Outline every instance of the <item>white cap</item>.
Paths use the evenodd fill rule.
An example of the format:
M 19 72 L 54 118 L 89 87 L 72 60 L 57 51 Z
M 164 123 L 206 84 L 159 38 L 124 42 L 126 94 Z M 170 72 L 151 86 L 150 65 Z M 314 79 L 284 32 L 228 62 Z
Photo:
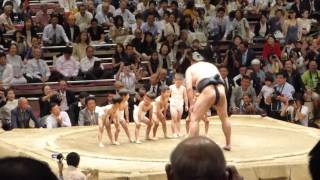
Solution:
M 260 63 L 261 63 L 259 59 L 254 59 L 251 61 L 251 65 L 260 65 Z
M 192 55 L 192 59 L 195 61 L 203 61 L 204 59 L 202 55 L 198 52 L 193 52 Z

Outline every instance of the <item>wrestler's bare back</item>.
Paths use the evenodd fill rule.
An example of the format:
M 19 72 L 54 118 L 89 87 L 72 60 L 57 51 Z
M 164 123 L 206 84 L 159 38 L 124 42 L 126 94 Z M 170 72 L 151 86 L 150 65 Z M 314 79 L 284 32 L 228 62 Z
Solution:
M 186 74 L 186 79 L 188 82 L 191 77 L 192 79 L 192 86 L 194 86 L 196 87 L 200 80 L 204 79 L 205 78 L 209 78 L 214 76 L 217 74 L 221 75 L 220 74 L 218 68 L 214 65 L 210 63 L 206 62 L 199 62 L 192 65 L 187 69 Z M 191 87 L 186 87 L 189 88 Z

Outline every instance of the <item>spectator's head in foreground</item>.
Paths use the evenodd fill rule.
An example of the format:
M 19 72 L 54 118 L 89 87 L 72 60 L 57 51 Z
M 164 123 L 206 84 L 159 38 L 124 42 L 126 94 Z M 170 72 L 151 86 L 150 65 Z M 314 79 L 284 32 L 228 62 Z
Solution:
M 226 162 L 222 151 L 218 145 L 214 142 L 208 138 L 199 136 L 201 137 L 194 137 L 186 139 L 179 144 L 177 146 L 173 151 L 170 158 L 170 163 L 166 167 L 166 171 L 168 180 L 222 180 L 226 179 Z
M 66 158 L 67 164 L 69 166 L 78 167 L 80 161 L 80 157 L 78 153 L 74 152 L 72 152 L 68 154 Z
M 17 180 L 25 179 L 40 180 L 58 180 L 58 179 L 54 174 L 46 163 L 40 161 L 25 157 L 8 157 L 6 158 L 0 159 L 0 167 L 1 171 L 0 175 L 0 179 Z
M 320 166 L 320 140 L 311 151 L 309 154 L 310 159 L 309 160 L 309 169 L 311 176 L 313 180 L 319 180 L 320 178 L 320 170 L 319 172 Z

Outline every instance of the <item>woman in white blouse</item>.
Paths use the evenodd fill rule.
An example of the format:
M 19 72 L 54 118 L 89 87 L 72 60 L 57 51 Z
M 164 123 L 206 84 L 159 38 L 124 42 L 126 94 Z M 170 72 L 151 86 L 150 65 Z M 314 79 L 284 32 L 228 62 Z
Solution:
M 18 46 L 14 43 L 10 45 L 9 52 L 6 57 L 7 59 L 8 64 L 12 64 L 11 65 L 13 69 L 13 76 L 14 76 L 11 83 L 14 85 L 15 84 L 22 84 L 27 83 L 27 82 L 23 75 L 24 75 L 25 71 L 25 66 L 21 58 L 21 56 L 17 55 Z

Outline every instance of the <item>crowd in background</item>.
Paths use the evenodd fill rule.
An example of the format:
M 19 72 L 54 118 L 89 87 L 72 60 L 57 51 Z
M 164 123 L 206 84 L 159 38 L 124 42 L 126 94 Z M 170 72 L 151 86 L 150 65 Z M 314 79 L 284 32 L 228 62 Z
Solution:
M 2 52 L 0 54 L 0 83 L 5 90 L 0 92 L 2 125 L 9 124 L 11 128 L 28 128 L 30 119 L 34 120 L 34 126 L 50 128 L 79 125 L 79 112 L 87 107 L 91 101 L 95 109 L 96 99 L 84 92 L 76 96 L 67 87 L 67 81 L 79 80 L 116 79 L 114 86 L 116 91 L 107 95 L 107 101 L 102 106 L 112 103 L 112 94 L 117 94 L 122 87 L 130 90 L 129 106 L 130 120 L 132 120 L 133 106 L 138 104 L 144 95 L 149 92 L 159 95 L 161 86 L 173 84 L 175 73 L 183 74 L 191 64 L 192 52 L 198 51 L 205 59 L 218 67 L 225 85 L 229 112 L 235 114 L 259 114 L 307 126 L 319 127 L 320 110 L 320 73 L 318 65 L 320 61 L 320 34 L 310 32 L 319 25 L 320 0 L 273 0 L 269 1 L 259 0 L 154 0 L 102 0 L 87 0 L 79 3 L 74 0 L 59 0 L 57 7 L 50 13 L 46 3 L 41 3 L 41 11 L 33 12 L 27 1 L 13 0 L 4 0 L 0 20 L 0 40 Z M 14 86 L 18 84 L 44 82 L 59 82 L 59 88 L 55 91 L 48 85 L 44 85 L 42 90 L 43 94 L 39 99 L 40 110 L 39 118 L 28 104 L 28 99 L 24 98 L 15 99 Z M 94 56 L 96 44 L 116 43 L 112 61 L 113 71 L 105 69 L 99 58 Z M 60 46 L 65 45 L 63 54 L 55 59 L 51 69 L 43 58 L 42 46 Z M 264 40 L 262 52 L 254 52 L 255 40 Z M 229 47 L 225 53 L 220 52 L 219 43 L 230 41 Z M 137 86 L 143 77 L 150 77 L 149 81 L 141 86 Z M 250 23 L 248 17 L 259 17 L 258 22 Z M 5 38 L 4 34 L 12 34 L 12 39 Z M 17 24 L 23 25 L 22 29 L 17 28 Z

